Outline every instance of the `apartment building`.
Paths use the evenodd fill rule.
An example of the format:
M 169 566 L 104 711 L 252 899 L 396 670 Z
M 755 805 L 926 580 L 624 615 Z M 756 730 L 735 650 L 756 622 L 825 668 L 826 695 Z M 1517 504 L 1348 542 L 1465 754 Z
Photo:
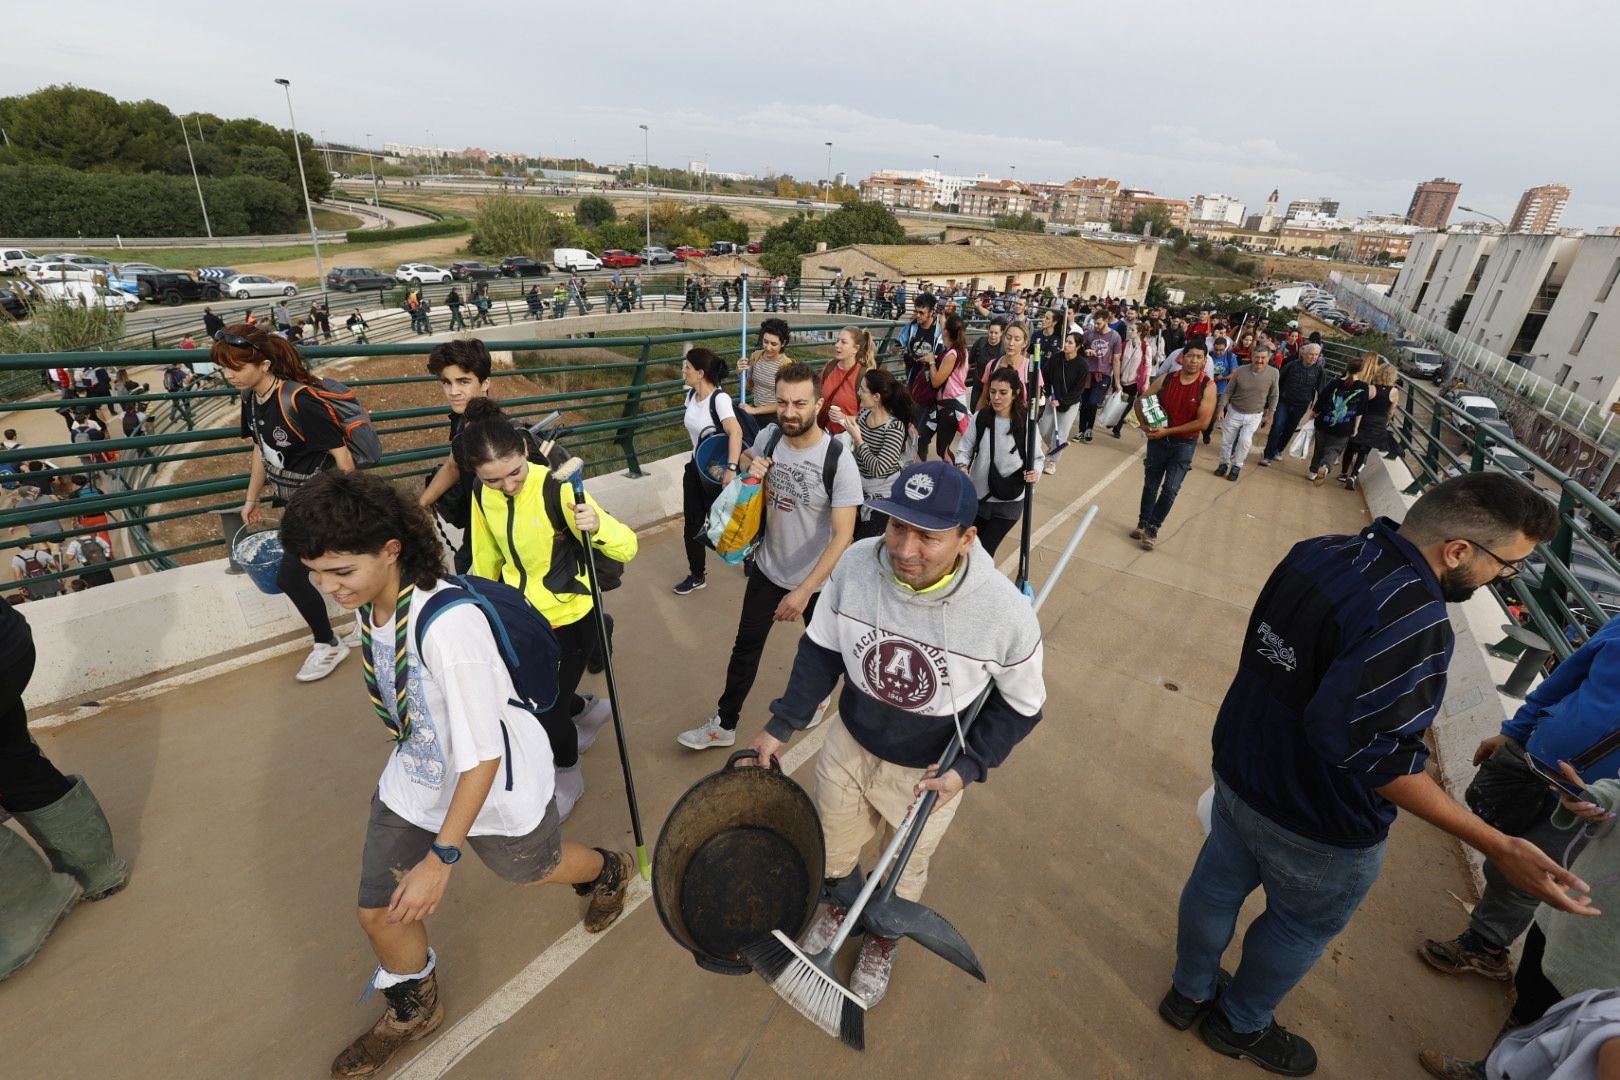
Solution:
M 1292 200 L 1287 206 L 1284 216 L 1284 221 L 1293 221 L 1301 219 L 1337 219 L 1339 212 L 1340 202 L 1327 196 L 1320 196 L 1313 199 Z
M 1620 398 L 1620 235 L 1590 235 L 1580 239 L 1573 261 L 1531 349 L 1533 370 L 1574 392 L 1612 408 Z
M 1059 188 L 1050 197 L 1051 221 L 1077 225 L 1092 222 L 1106 223 L 1114 219 L 1114 201 L 1121 193 L 1122 185 L 1119 180 L 1105 177 L 1093 178 L 1076 177 Z
M 1194 222 L 1210 222 L 1238 226 L 1243 224 L 1246 205 L 1232 196 L 1221 194 L 1200 194 L 1194 196 L 1190 202 L 1189 221 Z
M 892 209 L 930 210 L 936 199 L 935 187 L 920 179 L 880 175 L 875 175 L 862 181 L 859 187 L 860 198 L 863 202 L 876 203 Z
M 1158 196 L 1149 190 L 1125 188 L 1113 201 L 1111 220 L 1127 225 L 1138 212 L 1154 206 L 1162 206 L 1169 212 L 1169 227 L 1185 230 L 1189 222 L 1189 206 L 1186 200 Z
M 960 212 L 966 215 L 988 217 L 1000 215 L 1015 215 L 1027 212 L 1040 214 L 1047 210 L 1046 200 L 1029 188 L 1010 180 L 999 180 L 978 183 L 962 190 L 959 202 Z
M 1462 336 L 1495 353 L 1515 359 L 1532 354 L 1537 339 L 1559 296 L 1581 246 L 1580 240 L 1552 234 L 1519 234 L 1502 236 L 1484 261 L 1476 282 L 1465 293 L 1470 303 L 1456 331 Z
M 1426 229 L 1438 230 L 1445 228 L 1459 196 L 1461 184 L 1441 177 L 1417 184 L 1406 217 L 1406 223 Z
M 1557 184 L 1546 184 L 1531 188 L 1523 193 L 1509 224 L 1509 231 L 1515 233 L 1549 233 L 1556 232 L 1570 195 L 1569 187 Z

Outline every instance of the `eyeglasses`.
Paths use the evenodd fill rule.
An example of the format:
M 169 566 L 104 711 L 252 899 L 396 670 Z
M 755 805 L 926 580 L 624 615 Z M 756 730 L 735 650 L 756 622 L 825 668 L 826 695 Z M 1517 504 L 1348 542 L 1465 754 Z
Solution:
M 1503 568 L 1496 577 L 1501 578 L 1515 576 L 1520 573 L 1530 556 L 1528 555 L 1516 560 L 1507 560 L 1498 555 L 1489 547 L 1474 540 L 1463 537 L 1458 537 L 1476 549 L 1489 555 Z
M 217 340 L 227 345 L 240 348 L 247 348 L 256 352 L 268 362 L 273 362 L 273 358 L 258 345 L 246 337 L 230 332 L 221 332 Z

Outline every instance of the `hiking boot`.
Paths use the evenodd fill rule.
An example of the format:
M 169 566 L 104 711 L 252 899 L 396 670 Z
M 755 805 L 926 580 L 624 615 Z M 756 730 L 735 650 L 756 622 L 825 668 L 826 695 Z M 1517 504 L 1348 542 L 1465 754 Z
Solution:
M 1241 466 L 1233 466 L 1227 476 L 1227 478 L 1230 482 L 1234 482 L 1238 480 L 1241 472 Z
M 1140 546 L 1143 550 L 1150 551 L 1154 549 L 1158 535 L 1158 530 L 1152 527 L 1148 527 L 1144 529 L 1140 538 Z
M 554 796 L 556 800 L 560 823 L 567 820 L 577 802 L 583 797 L 585 786 L 581 765 L 577 764 L 568 768 L 560 768 L 555 771 Z
M 736 740 L 736 732 L 723 727 L 721 719 L 718 715 L 714 715 L 698 727 L 682 732 L 677 741 L 682 745 L 695 750 L 700 750 L 714 747 L 721 748 L 733 746 Z
M 340 641 L 335 644 L 316 643 L 295 676 L 296 680 L 303 683 L 318 681 L 330 675 L 349 653 L 349 646 Z
M 20 834 L 0 825 L 0 981 L 26 965 L 39 951 L 57 924 L 75 905 L 81 897 L 81 887 L 70 875 L 52 871 Z
M 1142 540 L 1147 528 L 1145 522 L 1139 520 L 1135 528 L 1131 531 L 1129 535 L 1131 539 Z
M 129 880 L 129 865 L 117 857 L 109 825 L 102 809 L 83 778 L 75 775 L 70 790 L 54 803 L 34 811 L 19 811 L 14 816 L 45 853 L 54 872 L 72 876 L 83 889 L 85 900 L 98 900 L 121 890 Z
M 602 728 L 612 717 L 611 705 L 609 701 L 594 694 L 581 694 L 586 706 L 573 720 L 577 733 L 577 751 L 582 754 L 591 748 L 597 739 Z
M 331 1065 L 332 1077 L 342 1079 L 372 1075 L 384 1068 L 400 1049 L 408 1043 L 422 1039 L 437 1029 L 443 1021 L 444 1009 L 438 994 L 435 969 L 421 978 L 391 986 L 381 991 L 387 1002 L 387 1009 L 371 1030 L 360 1036 L 338 1055 Z
M 845 920 L 847 909 L 841 906 L 828 905 L 821 911 L 800 943 L 800 948 L 806 955 L 813 956 L 825 950 L 830 944 Z
M 1215 469 L 1213 475 L 1217 477 L 1221 477 L 1226 476 L 1229 470 L 1228 464 L 1224 463 L 1219 463 Z
M 690 574 L 673 588 L 673 592 L 679 596 L 684 596 L 706 587 L 706 577 Z
M 1314 1072 L 1317 1066 L 1317 1053 L 1308 1041 L 1289 1032 L 1274 1021 L 1260 1031 L 1252 1033 L 1239 1033 L 1233 1030 L 1218 1004 L 1208 1010 L 1199 1026 L 1200 1038 L 1212 1049 L 1227 1056 L 1250 1061 L 1267 1071 L 1287 1076 L 1306 1076 Z
M 1419 1064 L 1432 1076 L 1444 1080 L 1485 1080 L 1486 1074 L 1483 1062 L 1467 1060 L 1433 1051 L 1421 1051 L 1418 1057 Z
M 1426 940 L 1418 951 L 1421 958 L 1437 971 L 1456 975 L 1475 973 L 1495 981 L 1509 981 L 1512 975 L 1508 951 L 1504 949 L 1495 949 L 1488 945 L 1471 927 L 1456 938 L 1444 941 Z
M 1172 985 L 1158 1006 L 1159 1015 L 1174 1028 L 1183 1031 L 1187 1030 L 1205 1014 L 1231 982 L 1232 976 L 1224 969 L 1218 969 L 1216 993 L 1212 998 L 1200 1001 L 1184 996 Z
M 875 1007 L 886 994 L 894 962 L 894 954 L 898 944 L 898 939 L 885 938 L 869 933 L 863 944 L 850 978 L 849 989 L 864 1000 L 867 1010 Z
M 597 848 L 604 858 L 604 869 L 591 888 L 591 898 L 583 922 L 587 932 L 598 933 L 606 929 L 616 921 L 622 912 L 629 883 L 636 873 L 634 860 L 628 852 L 618 852 Z

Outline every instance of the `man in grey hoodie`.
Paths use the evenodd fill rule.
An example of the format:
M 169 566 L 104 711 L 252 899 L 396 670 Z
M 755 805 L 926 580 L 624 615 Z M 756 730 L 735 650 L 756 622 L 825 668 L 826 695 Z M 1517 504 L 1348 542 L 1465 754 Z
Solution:
M 904 899 L 918 901 L 926 881 L 930 859 L 961 803 L 955 797 L 969 783 L 982 780 L 1039 721 L 1045 696 L 1041 631 L 1031 606 L 978 543 L 974 523 L 978 501 L 970 479 L 945 461 L 909 465 L 897 474 L 890 495 L 868 504 L 891 518 L 885 535 L 853 544 L 837 562 L 797 654 L 787 688 L 771 705 L 772 719 L 749 745 L 764 763 L 810 723 L 818 705 L 843 680 L 842 692 L 817 763 L 816 803 L 826 839 L 826 908 L 802 942 L 808 952 L 820 951 L 832 940 L 862 885 L 859 855 L 882 821 L 888 831 L 899 827 L 914 797 L 927 789 L 941 792 L 896 891 Z M 867 934 L 849 986 L 872 1007 L 886 992 L 897 941 Z M 950 769 L 937 776 L 932 767 L 952 740 L 962 713 L 989 681 L 995 685 L 967 736 L 963 753 Z

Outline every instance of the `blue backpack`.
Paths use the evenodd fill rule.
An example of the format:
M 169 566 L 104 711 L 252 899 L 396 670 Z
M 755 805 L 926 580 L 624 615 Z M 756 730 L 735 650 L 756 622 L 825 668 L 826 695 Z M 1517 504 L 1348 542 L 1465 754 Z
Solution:
M 436 617 L 449 608 L 461 604 L 474 604 L 484 615 L 510 676 L 517 696 L 510 702 L 538 717 L 552 708 L 559 694 L 560 646 L 547 619 L 533 607 L 522 592 L 504 583 L 468 575 L 450 575 L 441 580 L 452 588 L 438 590 L 426 600 L 417 619 L 415 631 L 418 655 L 422 654 L 422 638 Z M 506 760 L 506 790 L 513 790 L 513 776 L 508 742 Z

